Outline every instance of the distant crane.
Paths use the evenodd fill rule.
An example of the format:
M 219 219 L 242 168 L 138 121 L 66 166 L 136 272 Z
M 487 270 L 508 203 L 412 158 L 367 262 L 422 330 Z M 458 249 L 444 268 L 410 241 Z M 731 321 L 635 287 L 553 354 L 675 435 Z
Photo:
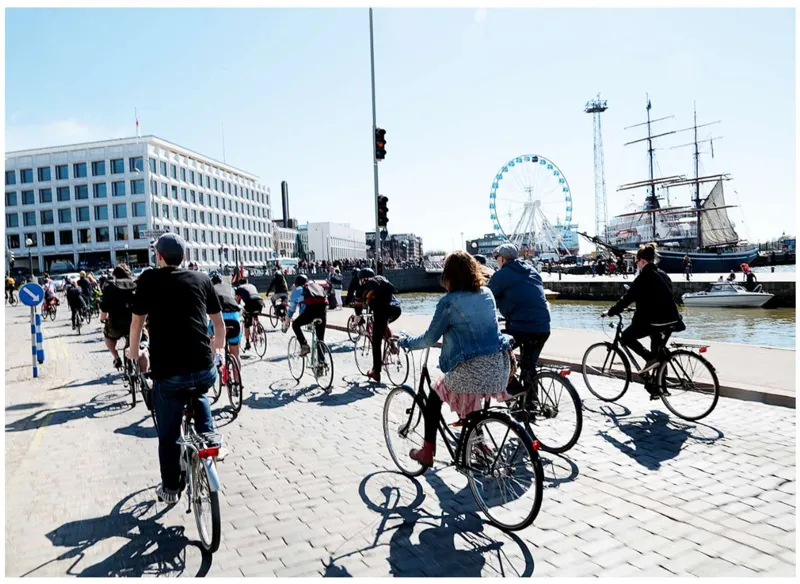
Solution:
M 584 111 L 593 115 L 594 153 L 595 195 L 595 236 L 607 242 L 607 203 L 602 136 L 601 114 L 608 109 L 607 100 L 601 100 L 599 92 L 597 98 L 587 102 Z

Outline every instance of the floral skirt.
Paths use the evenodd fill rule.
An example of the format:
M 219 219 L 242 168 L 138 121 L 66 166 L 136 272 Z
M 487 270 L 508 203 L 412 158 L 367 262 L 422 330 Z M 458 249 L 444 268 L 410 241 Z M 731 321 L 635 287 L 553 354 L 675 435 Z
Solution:
M 510 361 L 508 355 L 504 350 L 500 352 L 475 358 L 460 364 L 434 383 L 433 388 L 444 403 L 448 404 L 453 412 L 462 418 L 474 411 L 481 409 L 485 399 L 491 398 L 503 401 L 510 399 L 506 391 L 510 374 Z

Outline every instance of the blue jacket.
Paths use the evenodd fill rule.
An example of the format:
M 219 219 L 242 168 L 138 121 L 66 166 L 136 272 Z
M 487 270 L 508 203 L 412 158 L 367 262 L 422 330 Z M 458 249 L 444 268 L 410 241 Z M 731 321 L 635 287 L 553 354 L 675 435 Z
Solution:
M 511 348 L 512 338 L 501 333 L 497 322 L 495 302 L 491 292 L 484 286 L 478 293 L 464 292 L 448 293 L 440 299 L 428 330 L 422 336 L 400 340 L 400 346 L 413 350 L 431 347 L 443 336 L 443 343 L 439 361 L 439 369 L 446 374 L 457 365 L 477 357 L 493 354 Z
M 548 309 L 541 276 L 535 269 L 517 260 L 507 262 L 494 274 L 487 285 L 494 295 L 499 311 L 506 319 L 506 330 L 517 332 L 544 333 L 550 332 L 550 314 Z
M 293 318 L 295 309 L 299 304 L 299 314 L 302 314 L 305 308 L 303 290 L 303 286 L 295 287 L 291 292 L 289 306 L 287 312 L 288 318 Z

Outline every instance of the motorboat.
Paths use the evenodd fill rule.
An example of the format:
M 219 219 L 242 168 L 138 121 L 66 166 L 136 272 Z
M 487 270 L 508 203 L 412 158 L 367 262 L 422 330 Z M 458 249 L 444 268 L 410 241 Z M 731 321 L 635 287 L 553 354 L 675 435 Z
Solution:
M 556 292 L 546 288 L 544 289 L 546 300 L 549 301 L 553 301 L 557 299 L 560 294 L 559 292 Z
M 752 292 L 746 290 L 743 286 L 729 282 L 719 282 L 711 285 L 710 289 L 694 293 L 686 293 L 682 295 L 683 304 L 688 307 L 711 307 L 756 308 L 761 307 L 771 299 L 774 295 L 763 291 L 760 285 Z

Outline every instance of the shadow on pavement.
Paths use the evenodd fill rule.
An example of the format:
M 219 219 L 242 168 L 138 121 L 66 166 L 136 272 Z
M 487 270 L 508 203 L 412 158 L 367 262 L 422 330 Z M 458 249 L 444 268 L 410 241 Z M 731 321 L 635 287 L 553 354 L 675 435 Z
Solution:
M 540 450 L 540 456 L 542 464 L 544 476 L 543 475 L 544 488 L 557 488 L 562 484 L 573 481 L 579 476 L 579 468 L 571 459 L 562 454 L 551 454 Z
M 157 438 L 158 436 L 156 428 L 153 424 L 152 417 L 148 414 L 140 420 L 133 422 L 129 425 L 124 427 L 115 429 L 113 433 L 141 438 Z
M 124 401 L 119 401 L 129 395 L 128 390 L 115 390 L 113 391 L 105 392 L 91 399 L 88 403 L 59 409 L 53 409 L 45 408 L 22 418 L 6 424 L 6 432 L 18 432 L 37 429 L 43 425 L 49 426 L 63 424 L 75 420 L 86 418 L 101 418 L 119 415 L 129 411 L 131 406 Z
M 21 410 L 30 409 L 44 405 L 44 402 L 34 402 L 30 403 L 27 403 L 14 405 L 6 407 L 6 411 L 17 411 Z
M 193 546 L 202 551 L 199 544 L 191 542 L 185 535 L 183 526 L 165 527 L 159 522 L 171 507 L 156 504 L 154 490 L 145 489 L 127 496 L 115 506 L 109 515 L 90 519 L 69 522 L 48 533 L 47 537 L 55 547 L 70 548 L 57 557 L 31 570 L 22 576 L 36 576 L 37 571 L 53 562 L 72 561 L 66 569 L 66 575 L 104 577 L 118 576 L 137 577 L 148 575 L 169 576 L 180 576 L 186 571 L 186 549 Z M 101 561 L 85 567 L 79 566 L 92 547 L 112 538 L 122 538 L 128 540 L 119 549 Z M 190 576 L 201 577 L 206 575 L 211 565 L 212 556 L 203 552 L 202 561 L 197 573 Z
M 425 498 L 419 481 L 394 472 L 383 471 L 370 474 L 363 479 L 359 487 L 359 493 L 366 506 L 381 516 L 373 542 L 366 547 L 333 557 L 326 563 L 325 576 L 350 576 L 349 570 L 336 563 L 350 556 L 383 547 L 388 547 L 387 561 L 392 575 L 402 577 L 530 577 L 534 570 L 534 561 L 528 546 L 517 535 L 492 528 L 492 535 L 480 517 L 468 486 L 456 493 L 435 473 L 429 471 L 424 477 L 433 488 L 443 511 L 441 515 L 435 515 L 419 508 Z M 418 536 L 419 544 L 411 543 L 414 532 Z M 384 535 L 393 532 L 387 544 Z M 370 482 L 376 480 L 381 485 L 370 486 Z
M 705 424 L 696 423 L 692 425 L 671 419 L 668 415 L 660 411 L 651 411 L 646 414 L 643 419 L 620 422 L 616 416 L 610 415 L 617 429 L 630 439 L 623 441 L 613 436 L 607 431 L 602 431 L 598 434 L 608 442 L 649 470 L 658 470 L 663 462 L 678 456 L 687 441 L 701 442 L 711 444 L 725 436 L 721 431 Z M 710 436 L 704 436 L 701 432 L 707 432 Z
M 616 419 L 629 416 L 631 414 L 631 410 L 622 404 L 609 402 L 605 402 L 595 398 L 585 398 L 582 400 L 583 410 L 593 413 Z
M 275 381 L 268 387 L 272 393 L 268 395 L 253 393 L 243 400 L 243 405 L 255 409 L 275 409 L 296 401 L 314 389 L 319 388 L 316 384 L 305 387 L 300 387 L 300 382 L 293 379 L 283 379 Z
M 317 403 L 323 406 L 339 406 L 346 405 L 375 396 L 374 383 L 348 383 L 348 389 L 343 393 L 333 393 L 325 392 L 319 395 L 313 397 L 308 400 L 311 403 Z
M 86 387 L 98 385 L 111 385 L 117 380 L 122 379 L 122 372 L 116 372 L 114 373 L 107 373 L 101 377 L 82 382 L 74 382 L 64 385 L 63 388 L 67 389 L 81 387 Z

